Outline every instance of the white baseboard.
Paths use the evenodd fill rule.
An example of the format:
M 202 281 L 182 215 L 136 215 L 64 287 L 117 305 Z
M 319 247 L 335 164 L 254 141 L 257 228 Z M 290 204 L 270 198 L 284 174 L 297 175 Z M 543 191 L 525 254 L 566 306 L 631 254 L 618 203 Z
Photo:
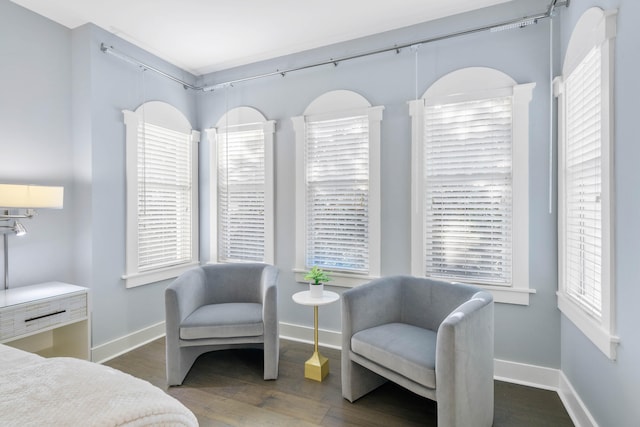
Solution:
M 157 339 L 165 335 L 165 322 L 163 321 L 108 342 L 92 348 L 91 353 L 91 360 L 98 363 L 103 363 L 118 356 Z
M 91 355 L 91 360 L 98 363 L 103 363 L 118 356 L 157 339 L 165 335 L 165 322 L 160 322 L 98 346 L 92 348 Z M 280 330 L 280 338 L 313 344 L 313 328 L 309 327 L 281 322 L 279 326 Z M 319 345 L 330 348 L 341 349 L 341 332 L 319 329 Z
M 494 359 L 494 378 L 498 380 L 527 386 L 554 391 L 558 391 L 559 381 L 559 375 L 560 371 L 556 369 L 498 359 Z
M 576 427 L 598 427 L 597 423 L 569 381 L 566 377 L 563 372 L 560 372 L 558 394 L 565 407 Z
M 569 381 L 561 370 L 496 359 L 494 362 L 494 378 L 498 380 L 549 390 L 557 392 L 572 421 L 576 427 L 598 427 L 598 425 L 581 399 Z
M 279 334 L 281 338 L 299 342 L 309 343 L 313 344 L 314 340 L 314 332 L 313 327 L 310 327 L 280 322 L 279 327 Z M 337 349 L 341 349 L 342 345 L 341 336 L 341 332 L 328 330 L 319 329 L 319 335 L 318 340 L 320 346 Z

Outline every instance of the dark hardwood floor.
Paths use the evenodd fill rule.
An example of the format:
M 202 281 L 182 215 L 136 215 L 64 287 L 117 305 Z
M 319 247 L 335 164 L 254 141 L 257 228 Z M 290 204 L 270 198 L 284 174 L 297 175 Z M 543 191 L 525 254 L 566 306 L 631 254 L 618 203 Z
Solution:
M 340 351 L 321 348 L 321 353 L 330 359 L 330 375 L 321 383 L 304 378 L 304 363 L 312 353 L 313 345 L 281 340 L 279 378 L 274 381 L 263 381 L 262 376 L 262 352 L 258 350 L 233 350 L 207 353 L 198 359 L 187 376 L 182 386 L 166 388 L 164 339 L 160 339 L 114 359 L 105 364 L 146 380 L 163 389 L 193 411 L 202 426 L 365 426 L 369 427 L 416 426 L 436 426 L 436 404 L 390 383 L 386 384 L 352 404 L 342 398 L 340 380 Z M 555 392 L 495 381 L 495 427 L 510 426 L 518 427 L 537 426 L 563 427 L 573 425 L 558 396 Z

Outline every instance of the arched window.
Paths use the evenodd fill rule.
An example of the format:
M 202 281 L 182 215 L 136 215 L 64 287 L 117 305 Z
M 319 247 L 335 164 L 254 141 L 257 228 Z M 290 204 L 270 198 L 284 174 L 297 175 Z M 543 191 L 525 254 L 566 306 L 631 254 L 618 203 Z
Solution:
M 249 107 L 238 107 L 227 112 L 218 122 L 215 128 L 206 130 L 212 144 L 211 153 L 211 187 L 214 191 L 211 208 L 212 218 L 211 259 L 215 262 L 257 262 L 274 263 L 274 182 L 273 137 L 275 129 L 275 121 L 269 121 L 258 111 Z
M 436 81 L 419 100 L 411 101 L 412 134 L 412 274 L 479 285 L 493 291 L 495 301 L 527 305 L 529 301 L 528 236 L 528 172 L 529 104 L 535 84 L 519 85 L 508 75 L 490 68 L 473 67 L 454 71 Z
M 302 116 L 292 118 L 296 135 L 296 264 L 297 280 L 303 281 L 304 272 L 314 265 L 332 272 L 332 285 L 351 286 L 367 281 L 380 275 L 380 125 L 383 107 L 374 107 L 362 96 L 354 92 L 342 90 L 325 93 L 317 98 L 308 106 Z
M 123 111 L 126 128 L 126 184 L 127 188 L 126 205 L 127 216 L 126 225 L 126 272 L 124 277 L 127 288 L 175 277 L 184 271 L 198 264 L 198 225 L 197 144 L 199 140 L 199 132 L 192 130 L 190 123 L 182 113 L 174 107 L 163 102 L 153 101 L 142 104 L 136 111 Z
M 616 12 L 605 12 L 599 8 L 590 8 L 581 16 L 571 36 L 564 59 L 562 75 L 555 79 L 554 89 L 558 98 L 559 158 L 559 228 L 559 282 L 558 305 L 562 312 L 611 359 L 615 359 L 618 339 L 615 335 L 615 310 L 613 262 L 613 226 L 612 222 L 613 190 L 613 49 L 616 30 Z

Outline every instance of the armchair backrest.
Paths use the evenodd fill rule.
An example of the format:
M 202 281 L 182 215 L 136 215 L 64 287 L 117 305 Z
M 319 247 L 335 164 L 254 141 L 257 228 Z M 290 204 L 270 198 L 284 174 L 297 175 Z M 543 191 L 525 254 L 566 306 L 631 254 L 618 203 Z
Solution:
M 267 264 L 257 263 L 235 263 L 233 264 L 219 264 L 205 265 L 201 267 L 205 273 L 206 285 L 206 297 L 207 303 L 253 302 L 258 303 L 262 303 L 262 287 L 263 275 L 266 270 L 276 268 Z
M 426 278 L 407 276 L 402 276 L 402 299 L 401 303 L 402 309 L 402 322 L 409 324 L 436 331 L 444 319 L 455 309 L 470 299 L 480 290 L 476 287 L 458 283 L 453 283 Z

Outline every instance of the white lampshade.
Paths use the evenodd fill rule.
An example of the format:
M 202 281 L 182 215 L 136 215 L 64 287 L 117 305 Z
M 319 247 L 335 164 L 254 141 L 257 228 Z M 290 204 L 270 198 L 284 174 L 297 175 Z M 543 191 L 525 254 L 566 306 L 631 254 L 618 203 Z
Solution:
M 33 209 L 40 208 L 63 209 L 63 200 L 64 188 L 60 186 L 46 186 L 26 185 L 0 184 L 0 208 L 20 208 Z

